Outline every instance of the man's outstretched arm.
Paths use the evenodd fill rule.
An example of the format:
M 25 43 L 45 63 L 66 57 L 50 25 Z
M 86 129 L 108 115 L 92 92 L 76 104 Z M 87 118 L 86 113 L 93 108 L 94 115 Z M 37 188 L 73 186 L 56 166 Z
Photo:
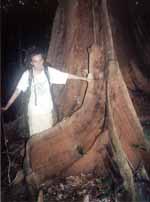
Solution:
M 93 80 L 93 78 L 92 73 L 91 75 L 89 72 L 88 77 L 77 76 L 72 74 L 70 74 L 68 75 L 68 79 L 73 79 L 78 80 L 89 81 Z
M 21 92 L 20 90 L 16 88 L 16 89 L 10 98 L 8 102 L 5 107 L 2 107 L 1 110 L 4 111 L 8 110 L 8 109 L 14 102 Z

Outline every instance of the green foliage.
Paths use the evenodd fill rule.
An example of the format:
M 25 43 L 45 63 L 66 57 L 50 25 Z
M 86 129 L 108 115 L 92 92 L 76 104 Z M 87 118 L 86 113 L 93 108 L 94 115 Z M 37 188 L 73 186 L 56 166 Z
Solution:
M 96 182 L 99 186 L 99 190 L 98 191 L 99 193 L 98 197 L 100 200 L 104 198 L 110 197 L 114 194 L 113 185 L 113 181 L 111 177 L 112 176 L 107 176 L 104 178 L 98 178 L 97 177 Z

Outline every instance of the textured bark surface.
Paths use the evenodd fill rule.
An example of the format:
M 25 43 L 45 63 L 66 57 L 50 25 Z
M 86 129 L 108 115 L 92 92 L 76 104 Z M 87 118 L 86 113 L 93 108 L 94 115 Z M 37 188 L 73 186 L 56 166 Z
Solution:
M 59 118 L 64 119 L 53 128 L 31 138 L 30 143 L 29 154 L 32 172 L 28 177 L 30 183 L 39 185 L 54 176 L 65 175 L 76 175 L 85 172 L 90 172 L 97 169 L 103 176 L 109 169 L 108 165 L 114 161 L 116 162 L 127 189 L 131 194 L 131 201 L 134 201 L 136 196 L 134 185 L 134 173 L 141 164 L 144 169 L 148 169 L 149 159 L 150 154 L 140 148 L 146 148 L 143 131 L 126 85 L 125 78 L 129 73 L 129 69 L 126 62 L 121 64 L 123 51 L 117 55 L 119 45 L 116 45 L 116 39 L 113 33 L 112 27 L 113 17 L 111 9 L 111 1 L 106 2 L 105 0 L 101 1 L 98 0 L 94 1 L 89 0 L 73 1 L 61 1 L 57 11 L 47 60 L 53 65 L 68 72 L 83 75 L 88 72 L 93 74 L 94 80 L 88 83 L 75 81 L 69 81 L 65 88 L 61 89 L 61 95 L 57 96 L 60 89 L 56 88 L 55 98 L 60 99 L 57 103 L 59 110 Z M 112 156 L 108 155 L 108 148 L 112 151 Z M 125 47 L 123 45 L 120 49 Z
M 145 68 L 144 67 L 139 65 L 139 56 L 137 56 L 136 52 L 137 52 L 134 44 L 133 43 L 133 38 L 132 40 L 130 36 L 131 34 L 131 28 L 129 25 L 128 21 L 131 21 L 129 12 L 128 10 L 125 2 L 123 3 L 117 0 L 116 2 L 118 6 L 117 8 L 112 0 L 109 3 L 109 9 L 113 17 L 111 29 L 112 29 L 113 40 L 118 62 L 120 67 L 120 69 L 132 100 L 136 111 L 138 116 L 141 121 L 144 119 L 146 120 L 150 119 L 149 117 L 150 111 L 150 78 L 140 70 Z M 147 55 L 146 52 L 141 55 Z M 123 9 L 119 10 L 118 7 Z M 144 101 L 144 105 L 142 104 Z
M 49 130 L 44 134 L 39 135 L 32 138 L 33 146 L 31 146 L 31 160 L 34 159 L 32 162 L 32 167 L 33 171 L 39 174 L 42 180 L 43 175 L 47 178 L 48 176 L 57 175 L 61 173 L 72 173 L 78 174 L 85 171 L 89 171 L 95 168 L 103 158 L 103 151 L 108 143 L 107 133 L 105 132 L 103 127 L 105 119 L 105 109 L 106 87 L 104 77 L 100 79 L 97 79 L 90 82 L 87 89 L 82 107 L 77 111 L 69 118 L 67 118 L 55 127 Z M 95 78 L 103 71 L 104 66 L 103 53 L 101 49 L 97 46 L 93 46 L 90 51 L 90 62 L 89 67 Z M 89 167 L 87 167 L 88 161 L 92 161 Z M 83 154 L 81 154 L 80 149 L 83 150 Z M 82 166 L 77 166 L 76 164 L 80 164 Z M 76 162 L 77 160 L 81 160 L 77 163 Z M 99 144 L 99 147 L 95 146 Z M 100 156 L 99 151 L 101 154 Z M 76 171 L 75 166 L 77 169 Z
M 138 153 L 139 152 L 136 153 L 135 149 L 132 148 L 134 144 L 138 144 L 143 145 L 145 144 L 144 138 L 143 131 L 138 118 L 132 102 L 125 82 L 122 75 L 121 70 L 120 70 L 122 66 L 119 66 L 118 59 L 119 56 L 117 56 L 112 32 L 111 15 L 109 15 L 106 4 L 104 2 L 104 10 L 103 8 L 105 19 L 105 40 L 107 43 L 105 44 L 106 50 L 106 59 L 108 62 L 108 87 L 107 91 L 108 101 L 108 114 L 110 124 L 110 128 L 113 127 L 115 131 L 114 136 L 117 134 L 117 140 L 121 143 L 123 148 L 122 148 L 125 152 L 127 156 L 127 160 L 128 158 L 129 162 L 131 157 L 131 165 L 135 168 L 138 166 L 139 162 L 137 161 L 141 160 L 141 158 Z
M 92 4 L 90 0 L 84 0 L 80 1 L 61 1 L 57 10 L 56 15 L 54 22 L 53 28 L 50 45 L 48 53 L 47 61 L 53 66 L 67 72 L 83 76 L 86 76 L 88 72 L 89 61 L 88 48 L 92 45 L 93 41 L 93 25 L 91 9 Z M 54 86 L 54 94 L 56 98 L 56 103 L 58 107 L 59 115 L 59 119 L 61 119 L 65 116 L 71 114 L 81 106 L 82 104 L 86 88 L 86 83 L 81 81 L 75 81 L 71 80 L 73 81 L 68 81 L 68 85 L 59 87 Z
M 108 112 L 109 122 L 108 120 L 109 134 L 114 152 L 114 156 L 116 160 L 119 167 L 120 172 L 124 180 L 124 184 L 127 190 L 128 190 L 129 196 L 128 200 L 136 201 L 137 196 L 135 188 L 134 183 L 133 173 L 138 167 L 142 160 L 141 151 L 134 148 L 133 146 L 134 144 L 145 145 L 145 142 L 143 132 L 141 126 L 134 108 L 122 75 L 120 69 L 118 62 L 118 58 L 115 49 L 112 31 L 112 17 L 110 13 L 108 13 L 107 5 L 106 1 L 103 1 L 103 13 L 105 21 L 105 39 L 106 55 L 106 59 L 108 62 L 108 86 L 107 90 L 108 106 Z

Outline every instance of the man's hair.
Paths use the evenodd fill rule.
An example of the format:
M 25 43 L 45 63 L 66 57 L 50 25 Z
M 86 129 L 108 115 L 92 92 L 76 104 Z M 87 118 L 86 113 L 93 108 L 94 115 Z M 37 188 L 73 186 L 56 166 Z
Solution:
M 31 48 L 30 54 L 30 58 L 31 60 L 33 56 L 37 55 L 41 55 L 43 58 L 44 59 L 45 59 L 45 55 L 43 50 L 39 48 L 33 48 L 32 50 Z
M 45 60 L 46 56 L 43 50 L 42 49 L 35 46 L 31 47 L 27 50 L 24 62 L 27 69 L 29 68 L 30 70 L 31 66 L 31 61 L 33 56 L 37 55 L 41 55 L 44 60 Z

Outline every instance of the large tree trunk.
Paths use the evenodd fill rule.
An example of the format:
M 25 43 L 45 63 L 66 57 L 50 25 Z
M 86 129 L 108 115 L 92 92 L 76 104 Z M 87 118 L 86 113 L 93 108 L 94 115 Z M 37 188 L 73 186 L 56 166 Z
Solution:
M 133 38 L 131 38 L 132 33 L 131 26 L 129 26 L 129 21 L 132 21 L 133 16 L 129 12 L 129 10 L 126 2 L 122 2 L 118 0 L 116 0 L 115 3 L 112 1 L 109 2 L 109 7 L 110 11 L 113 16 L 112 22 L 113 26 L 111 26 L 112 33 L 113 37 L 114 45 L 118 61 L 120 68 L 122 74 L 132 100 L 137 114 L 141 121 L 143 120 L 150 119 L 150 104 L 149 106 L 150 100 L 150 78 L 140 70 L 147 66 L 143 64 L 142 67 L 139 64 L 140 57 L 138 57 L 137 52 L 137 51 L 133 42 Z M 144 51 L 142 55 L 141 53 L 141 57 L 148 55 Z M 136 27 L 133 26 L 134 24 L 132 23 L 132 29 L 136 31 Z M 147 46 L 149 46 L 149 40 L 147 40 Z M 140 37 L 137 42 L 141 41 Z M 141 36 L 146 38 L 146 36 L 145 35 Z M 136 33 L 137 35 L 138 31 L 138 29 Z M 147 61 L 144 62 L 148 63 Z M 120 9 L 117 8 L 119 7 Z
M 34 184 L 38 187 L 52 177 L 62 175 L 76 175 L 82 173 L 87 173 L 96 170 L 102 175 L 106 175 L 113 161 L 117 163 L 120 174 L 124 180 L 124 184 L 130 196 L 131 201 L 135 201 L 136 196 L 136 192 L 134 184 L 134 173 L 140 166 L 146 173 L 149 168 L 149 153 L 141 148 L 146 148 L 143 131 L 125 82 L 122 72 L 128 72 L 128 67 L 123 66 L 123 69 L 118 57 L 117 50 L 115 43 L 115 37 L 112 33 L 112 13 L 110 8 L 108 12 L 108 6 L 111 8 L 111 3 L 107 4 L 107 0 L 82 0 L 74 1 L 70 0 L 66 1 L 64 0 L 60 2 L 55 18 L 51 41 L 47 60 L 54 66 L 65 71 L 80 75 L 86 74 L 89 72 L 93 74 L 94 80 L 88 83 L 75 81 L 69 81 L 65 87 L 55 88 L 55 96 L 59 110 L 59 119 L 63 120 L 53 128 L 31 138 L 27 154 L 29 154 L 30 172 L 27 177 L 29 183 Z M 61 91 L 61 95 L 57 94 Z

